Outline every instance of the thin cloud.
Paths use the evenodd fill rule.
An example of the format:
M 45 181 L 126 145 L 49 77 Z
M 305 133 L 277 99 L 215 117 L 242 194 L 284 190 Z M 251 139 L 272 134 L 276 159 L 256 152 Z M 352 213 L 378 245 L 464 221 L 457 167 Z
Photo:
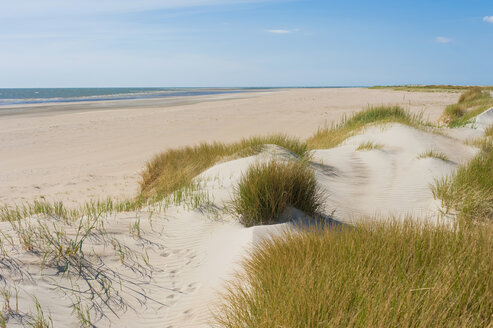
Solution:
M 446 44 L 452 42 L 452 39 L 441 36 L 439 36 L 435 38 L 435 42 L 443 44 Z
M 490 23 L 493 23 L 493 16 L 485 16 L 483 19 L 483 21 Z
M 267 30 L 267 32 L 275 34 L 287 34 L 299 31 L 299 29 L 293 29 L 289 30 L 285 29 L 269 29 L 271 30 Z
M 104 1 L 98 0 L 87 0 L 78 2 L 62 0 L 25 0 L 21 1 L 6 1 L 1 6 L 0 17 L 6 17 L 10 18 L 17 17 L 38 17 L 64 15 L 84 15 L 125 13 L 131 12 L 174 9 L 200 7 L 225 6 L 238 5 L 243 4 L 269 2 L 275 0 L 141 0 L 137 1 L 133 0 L 108 0 Z

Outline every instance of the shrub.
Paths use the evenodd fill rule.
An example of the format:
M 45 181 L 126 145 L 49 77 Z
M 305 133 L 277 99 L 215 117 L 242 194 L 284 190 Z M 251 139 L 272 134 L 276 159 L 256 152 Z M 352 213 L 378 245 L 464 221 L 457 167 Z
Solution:
M 273 161 L 265 163 L 259 164 L 251 166 L 241 179 L 235 190 L 235 195 L 232 202 L 234 211 L 240 215 L 240 220 L 245 226 L 249 226 L 272 223 L 278 221 L 281 214 L 287 206 L 292 206 L 310 215 L 314 214 L 322 204 L 322 195 L 317 186 L 317 183 L 313 171 L 303 162 L 284 162 Z

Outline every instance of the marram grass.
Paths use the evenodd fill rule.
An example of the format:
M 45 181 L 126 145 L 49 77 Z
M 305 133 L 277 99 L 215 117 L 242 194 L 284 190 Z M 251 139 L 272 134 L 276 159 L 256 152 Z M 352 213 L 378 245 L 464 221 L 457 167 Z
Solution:
M 263 328 L 336 327 L 493 327 L 493 230 L 491 226 L 481 227 L 472 225 L 462 229 L 453 229 L 449 227 L 420 225 L 411 222 L 365 223 L 354 227 L 318 229 L 309 231 L 287 232 L 280 236 L 260 242 L 243 263 L 243 269 L 229 285 L 223 297 L 223 302 L 215 312 L 215 326 L 224 328 L 249 327 Z
M 362 142 L 356 149 L 356 151 L 367 151 L 372 150 L 379 149 L 383 148 L 383 145 L 369 141 L 365 142 Z
M 493 106 L 493 99 L 491 96 L 490 91 L 479 87 L 471 87 L 460 96 L 458 103 L 447 106 L 441 118 L 449 127 L 459 127 L 471 122 L 471 119 Z
M 321 128 L 312 136 L 307 139 L 307 144 L 310 149 L 323 149 L 336 147 L 348 138 L 355 135 L 359 132 L 366 126 L 372 124 L 399 123 L 411 126 L 417 128 L 422 128 L 426 125 L 422 120 L 421 115 L 412 114 L 398 106 L 379 106 L 377 107 L 371 107 L 355 114 L 349 118 L 345 118 L 338 124 Z
M 444 161 L 449 161 L 449 159 L 448 157 L 445 153 L 431 149 L 427 151 L 422 153 L 417 156 L 417 159 L 430 158 L 435 158 L 440 159 Z
M 275 161 L 265 163 L 261 163 L 251 166 L 243 176 L 235 189 L 232 204 L 233 209 L 240 217 L 240 222 L 247 226 L 266 224 L 278 222 L 281 213 L 289 206 L 294 207 L 310 215 L 315 214 L 319 209 L 323 203 L 323 196 L 318 187 L 315 176 L 308 164 L 302 161 L 291 161 L 287 162 Z
M 141 186 L 140 199 L 147 199 L 152 198 L 159 200 L 173 192 L 190 184 L 195 177 L 208 168 L 221 161 L 234 158 L 250 156 L 261 151 L 262 146 L 266 144 L 274 144 L 282 147 L 292 152 L 301 157 L 303 157 L 307 151 L 307 145 L 295 138 L 288 137 L 283 135 L 276 135 L 264 137 L 254 137 L 230 144 L 220 143 L 205 144 L 205 143 L 195 146 L 169 150 L 155 156 L 152 160 L 148 162 L 144 171 L 141 176 Z
M 444 208 L 448 211 L 455 211 L 458 216 L 470 220 L 476 220 L 480 219 L 487 220 L 493 220 L 493 142 L 485 139 L 481 144 L 481 151 L 468 163 L 460 166 L 456 171 L 449 176 L 436 180 L 432 190 L 434 197 L 441 200 Z

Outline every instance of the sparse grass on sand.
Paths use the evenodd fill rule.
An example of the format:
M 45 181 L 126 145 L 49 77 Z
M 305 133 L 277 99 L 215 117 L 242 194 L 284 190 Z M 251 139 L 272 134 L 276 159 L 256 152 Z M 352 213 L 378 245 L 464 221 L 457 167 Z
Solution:
M 476 87 L 472 87 L 462 94 L 457 104 L 453 104 L 446 107 L 441 119 L 444 122 L 450 127 L 458 127 L 463 126 L 470 122 L 472 118 L 480 114 L 493 106 L 493 99 L 489 90 L 484 90 L 484 88 Z
M 241 179 L 235 190 L 235 195 L 232 203 L 234 211 L 240 216 L 240 220 L 245 226 L 249 226 L 273 223 L 278 222 L 280 216 L 287 206 L 292 206 L 310 215 L 315 214 L 323 203 L 323 196 L 317 186 L 317 182 L 314 174 L 307 164 L 302 161 L 292 161 L 288 162 L 270 161 L 272 162 L 262 163 L 251 166 Z
M 311 137 L 307 139 L 307 144 L 310 149 L 319 149 L 332 148 L 338 145 L 348 138 L 358 133 L 366 126 L 370 124 L 381 123 L 399 123 L 411 126 L 417 128 L 422 128 L 426 126 L 422 119 L 421 115 L 412 114 L 398 106 L 380 106 L 378 107 L 371 107 L 355 114 L 349 118 L 345 118 L 338 124 L 327 127 L 321 128 Z
M 286 232 L 282 236 L 265 240 L 259 244 L 244 262 L 243 269 L 229 286 L 224 296 L 224 303 L 215 311 L 217 327 L 266 327 L 489 327 L 493 325 L 493 247 L 491 240 L 493 227 L 470 226 L 463 229 L 453 229 L 449 227 L 421 225 L 410 222 L 366 223 L 351 227 L 333 228 Z
M 382 144 L 374 143 L 370 141 L 368 141 L 360 144 L 356 149 L 356 151 L 366 151 L 371 150 L 384 148 Z
M 418 155 L 417 158 L 417 159 L 430 158 L 435 158 L 440 159 L 444 161 L 449 161 L 449 159 L 447 155 L 441 152 L 431 149 L 427 151 Z
M 441 179 L 437 179 L 432 189 L 434 197 L 441 200 L 444 207 L 447 211 L 453 210 L 457 213 L 459 217 L 471 220 L 485 219 L 490 221 L 493 220 L 493 141 L 484 139 L 481 146 L 481 152 L 477 155 L 468 163 L 459 167 L 452 175 Z
M 176 190 L 185 187 L 191 183 L 192 179 L 208 168 L 223 160 L 249 156 L 259 152 L 265 144 L 274 144 L 282 147 L 292 152 L 301 157 L 307 152 L 307 146 L 302 142 L 295 138 L 291 138 L 283 135 L 277 135 L 265 137 L 254 137 L 230 144 L 219 143 L 205 144 L 201 144 L 197 146 L 172 149 L 155 156 L 152 160 L 147 163 L 145 170 L 142 174 L 140 199 L 146 199 L 153 198 L 159 200 Z

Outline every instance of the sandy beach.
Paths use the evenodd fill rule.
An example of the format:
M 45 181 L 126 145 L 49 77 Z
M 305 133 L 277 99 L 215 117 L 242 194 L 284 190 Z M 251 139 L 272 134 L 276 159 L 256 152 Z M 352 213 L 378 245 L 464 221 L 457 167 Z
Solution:
M 285 231 L 299 231 L 300 224 L 322 223 L 326 227 L 355 225 L 370 221 L 409 220 L 418 224 L 424 223 L 454 225 L 455 217 L 444 213 L 443 203 L 433 195 L 431 187 L 436 180 L 451 174 L 482 151 L 463 140 L 482 137 L 493 123 L 493 108 L 475 117 L 474 122 L 459 129 L 435 128 L 419 123 L 395 121 L 365 126 L 336 146 L 309 150 L 309 166 L 323 201 L 313 217 L 288 204 L 273 225 L 243 225 L 239 215 L 231 210 L 232 198 L 246 173 L 252 166 L 273 163 L 300 163 L 300 158 L 295 152 L 277 145 L 265 145 L 258 153 L 238 158 L 226 158 L 205 169 L 191 181 L 197 188 L 176 190 L 165 198 L 132 211 L 116 211 L 106 205 L 87 207 L 77 214 L 54 207 L 39 209 L 18 221 L 19 212 L 2 212 L 5 218 L 0 224 L 2 235 L 0 247 L 4 312 L 2 319 L 11 327 L 21 327 L 34 319 L 68 327 L 211 327 L 226 290 L 225 284 L 232 281 L 241 270 L 244 259 L 268 238 L 275 238 Z M 165 149 L 215 140 L 230 141 L 258 134 L 284 133 L 304 138 L 311 136 L 319 126 L 334 122 L 369 105 L 398 104 L 433 121 L 440 116 L 445 106 L 457 100 L 458 95 L 453 93 L 412 93 L 363 89 L 296 89 L 223 96 L 213 99 L 206 97 L 192 104 L 161 104 L 156 100 L 130 103 L 91 104 L 90 109 L 71 109 L 69 105 L 55 105 L 2 116 L 1 152 L 2 201 L 10 204 L 33 200 L 41 196 L 75 206 L 87 200 L 108 197 L 131 197 L 137 193 L 140 169 L 152 155 Z
M 138 192 L 139 171 L 152 156 L 166 149 L 205 142 L 216 141 L 231 142 L 248 136 L 284 133 L 302 138 L 312 135 L 320 126 L 338 121 L 343 117 L 371 105 L 398 104 L 415 113 L 423 113 L 425 119 L 436 121 L 446 105 L 457 102 L 459 94 L 455 93 L 394 91 L 385 89 L 373 90 L 362 88 L 340 88 L 336 89 L 291 89 L 186 98 L 95 102 L 91 103 L 51 104 L 6 107 L 0 108 L 0 204 L 18 204 L 43 197 L 49 200 L 61 200 L 67 205 L 75 206 L 88 200 L 110 197 L 122 199 L 134 196 Z

